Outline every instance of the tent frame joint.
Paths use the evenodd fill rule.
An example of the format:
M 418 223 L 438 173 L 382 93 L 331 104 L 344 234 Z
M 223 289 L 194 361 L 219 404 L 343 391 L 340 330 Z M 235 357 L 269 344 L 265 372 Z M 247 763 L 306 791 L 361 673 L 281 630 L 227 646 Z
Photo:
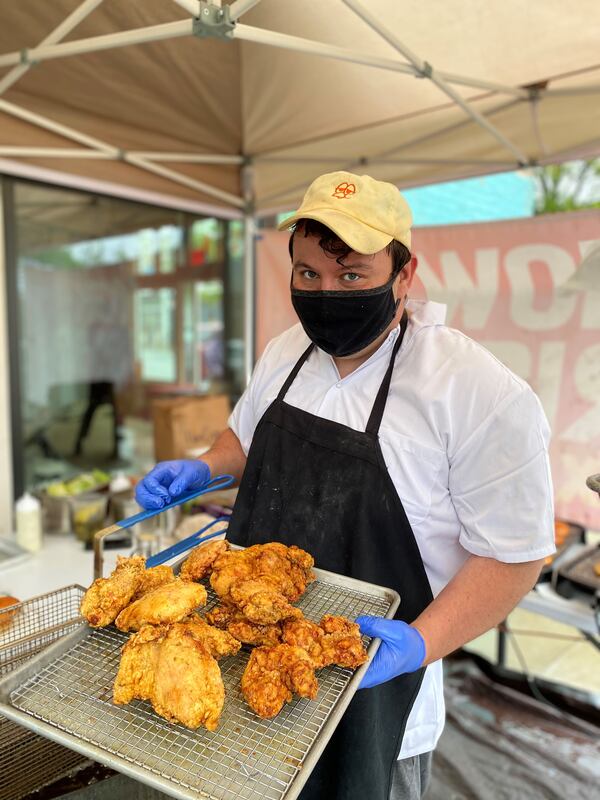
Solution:
M 231 19 L 229 6 L 225 6 L 221 8 L 205 0 L 199 0 L 199 17 L 194 17 L 192 31 L 193 35 L 199 38 L 214 38 L 224 40 L 233 40 L 234 32 L 236 25 L 236 20 Z
M 420 78 L 424 78 L 431 79 L 433 75 L 434 69 L 431 63 L 427 61 L 423 61 L 422 67 L 417 67 L 415 77 Z
M 36 66 L 39 62 L 34 59 L 31 59 L 29 55 L 29 48 L 24 48 L 20 50 L 20 64 L 24 66 L 31 67 Z

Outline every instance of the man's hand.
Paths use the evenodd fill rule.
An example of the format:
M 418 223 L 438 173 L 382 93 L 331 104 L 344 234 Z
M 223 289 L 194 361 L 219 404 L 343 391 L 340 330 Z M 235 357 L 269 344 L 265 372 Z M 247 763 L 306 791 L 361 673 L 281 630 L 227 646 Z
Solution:
M 203 488 L 210 480 L 210 467 L 202 461 L 196 460 L 172 460 L 160 462 L 138 483 L 135 494 L 136 500 L 140 506 L 146 509 L 160 509 L 174 501 L 184 493 Z
M 371 688 L 403 674 L 416 671 L 422 666 L 426 656 L 426 649 L 424 640 L 419 631 L 402 621 L 396 620 L 390 620 L 369 616 L 361 616 L 356 619 L 362 634 L 382 639 L 381 644 L 362 681 L 359 688 Z

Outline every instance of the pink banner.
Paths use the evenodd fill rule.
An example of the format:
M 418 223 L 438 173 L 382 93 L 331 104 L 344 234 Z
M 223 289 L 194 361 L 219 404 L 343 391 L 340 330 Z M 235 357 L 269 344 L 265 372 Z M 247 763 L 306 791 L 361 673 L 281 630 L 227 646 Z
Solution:
M 411 297 L 427 298 L 447 304 L 447 323 L 480 342 L 532 386 L 540 398 L 552 427 L 551 461 L 555 491 L 556 514 L 600 530 L 600 501 L 585 485 L 586 476 L 600 472 L 600 293 L 557 291 L 575 271 L 585 253 L 600 240 L 600 212 L 589 211 L 502 222 L 414 229 L 413 244 L 419 262 Z M 270 339 L 297 321 L 289 299 L 290 264 L 287 250 L 288 234 L 264 230 L 258 246 L 257 290 L 257 349 L 259 354 Z

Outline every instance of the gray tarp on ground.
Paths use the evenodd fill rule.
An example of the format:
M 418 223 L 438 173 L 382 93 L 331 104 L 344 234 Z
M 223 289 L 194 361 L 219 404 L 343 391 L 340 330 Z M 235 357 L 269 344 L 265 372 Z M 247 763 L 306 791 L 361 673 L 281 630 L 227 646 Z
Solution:
M 450 663 L 445 682 L 445 697 L 447 709 L 446 726 L 435 754 L 432 781 L 426 800 L 573 800 L 589 800 L 600 797 L 600 729 L 488 679 L 470 662 L 462 662 L 456 665 Z

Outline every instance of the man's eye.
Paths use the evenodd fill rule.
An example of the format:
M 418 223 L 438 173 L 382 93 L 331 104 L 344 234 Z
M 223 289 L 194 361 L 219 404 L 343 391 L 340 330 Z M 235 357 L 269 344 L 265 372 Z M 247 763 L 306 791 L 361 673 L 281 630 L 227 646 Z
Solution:
M 313 280 L 317 277 L 317 273 L 311 270 L 305 270 L 301 273 L 303 277 L 309 280 Z
M 342 275 L 344 281 L 349 282 L 354 282 L 359 279 L 361 279 L 359 275 L 355 273 L 350 272 L 348 273 L 344 273 L 343 277 Z

